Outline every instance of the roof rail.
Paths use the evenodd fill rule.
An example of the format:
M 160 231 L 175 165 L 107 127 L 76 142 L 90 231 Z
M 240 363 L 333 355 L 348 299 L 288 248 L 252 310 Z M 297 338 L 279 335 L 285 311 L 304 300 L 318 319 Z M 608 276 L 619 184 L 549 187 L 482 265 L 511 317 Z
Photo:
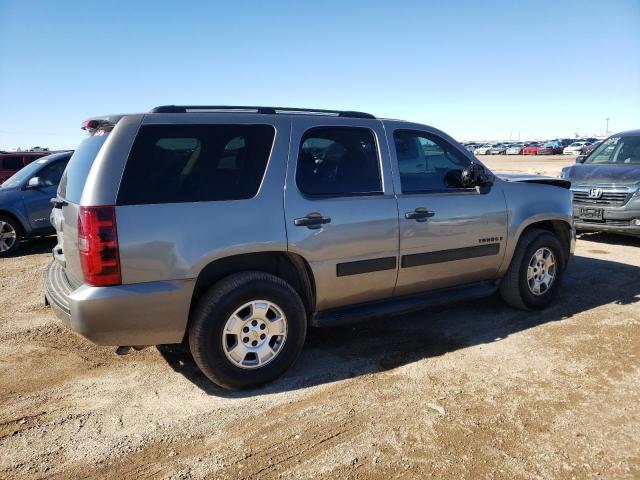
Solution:
M 277 114 L 297 114 L 320 115 L 368 119 L 375 119 L 376 117 L 368 113 L 353 111 L 330 110 L 306 108 L 273 107 L 251 106 L 223 106 L 219 105 L 211 106 L 189 105 L 167 105 L 155 107 L 151 111 L 151 113 L 184 113 L 200 111 L 212 111 L 221 112 L 242 113 Z

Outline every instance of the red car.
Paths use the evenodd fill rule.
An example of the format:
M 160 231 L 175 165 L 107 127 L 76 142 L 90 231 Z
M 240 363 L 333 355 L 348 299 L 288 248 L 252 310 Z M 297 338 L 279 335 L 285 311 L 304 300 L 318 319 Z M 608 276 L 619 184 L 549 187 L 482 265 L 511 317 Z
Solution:
M 538 150 L 541 146 L 541 144 L 536 143 L 525 146 L 522 150 L 522 154 L 525 155 L 536 155 L 538 154 Z
M 52 154 L 49 152 L 14 152 L 10 153 L 4 152 L 0 154 L 0 183 L 3 182 L 25 166 L 41 157 Z

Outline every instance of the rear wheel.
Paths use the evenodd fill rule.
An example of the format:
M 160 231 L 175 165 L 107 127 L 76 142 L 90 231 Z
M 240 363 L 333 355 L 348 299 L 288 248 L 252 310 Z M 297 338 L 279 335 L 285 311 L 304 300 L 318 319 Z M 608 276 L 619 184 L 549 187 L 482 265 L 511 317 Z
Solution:
M 223 279 L 208 290 L 199 302 L 194 314 L 189 331 L 189 345 L 194 358 L 202 372 L 212 381 L 223 388 L 238 389 L 255 387 L 268 382 L 282 375 L 294 362 L 301 352 L 306 335 L 307 322 L 305 310 L 299 295 L 290 285 L 278 277 L 262 272 L 242 272 Z
M 547 307 L 554 299 L 561 285 L 566 262 L 561 242 L 554 234 L 545 230 L 533 229 L 524 233 L 519 242 L 506 275 L 502 280 L 500 288 L 500 293 L 505 302 L 516 308 L 523 309 L 541 309 Z
M 4 215 L 0 215 L 0 257 L 9 255 L 18 249 L 23 235 L 21 225 L 14 219 Z

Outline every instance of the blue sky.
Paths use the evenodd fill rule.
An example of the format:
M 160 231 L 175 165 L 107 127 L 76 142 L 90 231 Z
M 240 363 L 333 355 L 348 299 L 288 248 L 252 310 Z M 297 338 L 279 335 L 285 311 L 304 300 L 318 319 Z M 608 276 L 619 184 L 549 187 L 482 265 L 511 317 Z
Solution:
M 82 138 L 81 122 L 92 115 L 145 111 L 160 104 L 255 104 L 362 110 L 379 116 L 405 119 L 434 125 L 459 139 L 541 138 L 579 134 L 604 133 L 607 116 L 613 131 L 640 128 L 640 0 L 493 2 L 459 1 L 325 1 L 321 2 L 249 1 L 62 1 L 0 0 L 0 149 L 40 145 L 55 148 L 75 147 Z

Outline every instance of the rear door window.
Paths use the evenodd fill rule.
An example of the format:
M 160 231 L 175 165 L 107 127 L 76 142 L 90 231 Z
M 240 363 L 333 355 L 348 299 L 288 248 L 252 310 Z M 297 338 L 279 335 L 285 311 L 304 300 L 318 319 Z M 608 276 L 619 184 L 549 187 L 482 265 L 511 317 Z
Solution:
M 276 130 L 271 125 L 148 125 L 142 127 L 135 141 L 125 168 L 118 195 L 117 205 L 172 203 L 247 199 L 255 196 L 259 189 L 270 154 Z
M 372 131 L 366 128 L 346 127 L 317 127 L 306 131 L 301 141 L 296 173 L 296 180 L 299 190 L 306 195 L 317 196 L 346 196 L 380 194 L 382 190 L 379 159 L 374 135 Z

